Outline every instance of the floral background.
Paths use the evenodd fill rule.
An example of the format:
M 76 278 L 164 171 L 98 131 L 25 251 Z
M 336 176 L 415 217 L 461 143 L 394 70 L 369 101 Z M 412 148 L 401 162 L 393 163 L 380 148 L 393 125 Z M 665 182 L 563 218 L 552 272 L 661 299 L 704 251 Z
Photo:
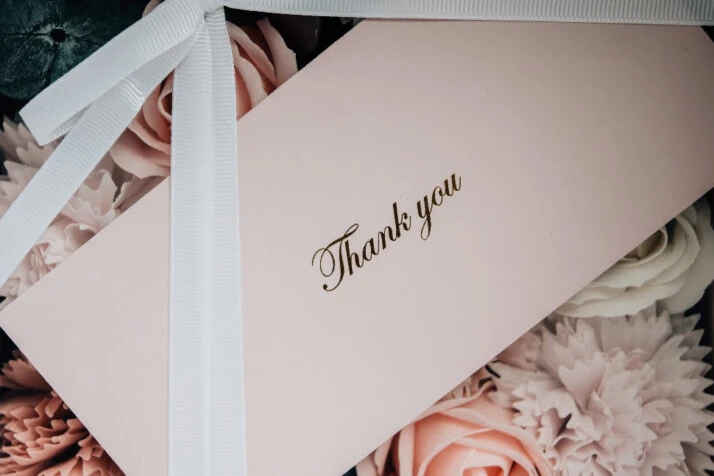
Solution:
M 704 291 L 714 277 L 714 234 L 709 207 L 703 201 L 676 217 L 491 362 L 471 376 L 346 474 L 353 476 L 442 475 L 462 470 L 490 476 L 485 468 L 501 468 L 501 474 L 525 475 L 570 474 L 703 474 L 712 469 L 708 427 L 714 420 L 706 410 L 714 400 L 706 391 L 713 378 L 707 346 L 712 346 L 712 290 Z M 0 133 L 0 217 L 55 148 L 57 143 L 39 146 L 16 114 L 33 96 L 119 32 L 158 5 L 155 0 L 93 0 L 0 0 L 0 110 L 5 118 Z M 169 173 L 172 79 L 170 75 L 152 94 L 137 117 L 59 215 L 8 282 L 0 290 L 0 309 L 15 299 L 139 199 Z M 0 330 L 0 475 L 34 476 L 121 475 L 121 471 L 6 335 Z M 236 74 L 239 118 L 353 27 L 358 20 L 274 15 L 228 10 L 227 17 Z M 679 258 L 671 263 L 662 257 L 674 254 Z M 714 28 L 706 31 L 714 40 Z
M 424 412 L 356 466 L 352 473 L 358 476 L 521 475 L 642 475 L 706 475 L 714 471 L 712 368 L 711 364 L 714 263 L 714 234 L 710 207 L 714 193 L 696 202 L 631 251 L 500 354 Z
M 106 0 L 0 0 L 0 111 L 4 117 L 0 131 L 0 217 L 5 212 L 57 146 L 56 142 L 40 147 L 18 116 L 19 109 L 39 92 L 117 34 L 157 6 L 158 0 Z M 169 173 L 172 78 L 171 74 L 156 88 L 129 127 L 71 199 L 11 277 L 0 289 L 0 309 L 9 304 L 137 201 Z M 123 474 L 82 424 L 4 332 L 0 331 L 0 475 L 31 476 L 117 476 Z M 236 76 L 238 118 L 245 114 L 356 24 L 352 19 L 268 15 L 228 9 L 226 14 Z

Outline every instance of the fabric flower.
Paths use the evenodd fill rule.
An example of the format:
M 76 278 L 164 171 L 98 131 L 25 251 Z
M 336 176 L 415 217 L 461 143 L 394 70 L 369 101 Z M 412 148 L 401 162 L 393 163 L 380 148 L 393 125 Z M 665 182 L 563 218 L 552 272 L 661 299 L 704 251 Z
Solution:
M 358 476 L 388 476 L 394 474 L 405 476 L 455 476 L 459 475 L 544 476 L 552 474 L 550 467 L 532 438 L 523 430 L 512 424 L 513 411 L 496 405 L 486 396 L 493 388 L 491 383 L 477 374 L 428 410 L 414 422 L 403 429 L 393 438 L 356 466 Z
M 18 472 L 21 474 L 36 475 L 57 457 L 88 435 L 78 419 L 72 417 L 71 413 L 58 396 L 50 393 L 45 395 L 39 394 L 21 394 L 4 400 L 0 405 L 0 412 L 3 416 L 0 422 L 3 443 L 2 450 L 8 456 L 0 457 L 0 466 L 5 474 Z
M 0 28 L 0 72 L 0 94 L 17 99 L 30 99 L 140 17 L 143 0 L 5 0 L 1 3 Z
M 542 338 L 540 328 L 536 328 L 525 334 L 500 354 L 496 359 L 502 363 L 526 370 L 535 371 L 541 353 L 542 343 Z
M 6 297 L 0 307 L 4 307 L 27 290 L 111 222 L 156 184 L 156 180 L 141 180 L 116 167 L 109 158 L 105 158 L 74 194 L 58 216 L 43 233 L 38 241 L 4 285 L 0 289 L 0 295 Z M 23 124 L 17 125 L 6 119 L 0 132 L 0 148 L 5 158 L 5 166 L 9 175 L 0 179 L 0 217 L 6 212 L 54 150 L 56 143 L 40 147 Z
M 24 124 L 16 124 L 6 118 L 3 122 L 2 134 L 0 132 L 0 148 L 6 160 L 9 160 L 22 163 L 33 167 L 38 168 L 44 163 L 54 149 L 55 142 L 43 147 L 38 146 L 33 136 Z
M 0 388 L 29 391 L 51 392 L 51 387 L 20 351 L 14 350 L 12 359 L 5 363 L 0 370 Z
M 6 363 L 0 371 L 0 386 L 11 389 L 0 401 L 0 439 L 2 446 L 0 450 L 0 474 L 10 474 L 20 476 L 69 476 L 82 475 L 105 476 L 121 476 L 121 471 L 96 442 L 85 428 L 35 369 L 19 351 L 14 351 L 14 359 Z
M 706 200 L 700 200 L 651 236 L 617 263 L 570 299 L 557 310 L 561 314 L 576 317 L 586 317 L 599 316 L 610 317 L 635 314 L 658 300 L 662 309 L 674 313 L 683 312 L 701 299 L 707 286 L 714 280 L 714 238 L 709 207 Z
M 710 442 L 714 437 L 707 427 L 714 419 L 706 407 L 714 402 L 714 397 L 703 392 L 712 382 L 704 377 L 710 366 L 702 361 L 710 349 L 698 346 L 703 331 L 694 329 L 698 316 L 683 317 L 649 311 L 626 317 L 581 319 L 566 317 L 556 317 L 541 324 L 542 351 L 534 372 L 496 361 L 491 367 L 500 377 L 495 380 L 498 391 L 490 395 L 498 404 L 517 411 L 513 421 L 532 435 L 555 470 L 561 474 L 584 475 L 705 475 L 705 469 L 714 469 L 711 458 L 714 452 Z
M 74 456 L 61 463 L 52 466 L 39 473 L 38 476 L 73 476 L 77 475 L 104 476 L 123 476 L 125 475 L 91 435 L 77 442 L 78 450 Z
M 227 23 L 229 37 L 231 44 L 235 73 L 237 108 L 237 118 L 241 117 L 254 107 L 297 72 L 297 63 L 295 54 L 288 48 L 278 31 L 265 18 L 257 22 L 256 26 L 249 25 L 237 26 L 231 23 Z M 110 154 L 119 166 L 141 178 L 153 176 L 168 176 L 170 167 L 171 117 L 171 104 L 174 81 L 172 73 L 164 82 L 151 93 L 140 112 L 111 149 Z M 146 7 L 146 15 L 159 3 L 154 0 Z
M 390 439 L 360 462 L 359 462 L 355 468 L 357 476 L 395 476 L 393 469 L 388 469 L 387 465 L 391 463 L 389 460 L 389 454 L 394 440 L 391 437 Z

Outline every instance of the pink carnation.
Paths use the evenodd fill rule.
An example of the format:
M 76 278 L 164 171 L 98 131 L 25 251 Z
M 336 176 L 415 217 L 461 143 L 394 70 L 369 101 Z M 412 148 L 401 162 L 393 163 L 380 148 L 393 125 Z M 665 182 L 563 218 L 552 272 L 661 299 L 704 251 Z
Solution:
M 122 472 L 92 437 L 84 426 L 35 369 L 19 351 L 15 351 L 14 358 L 4 365 L 0 372 L 0 387 L 12 389 L 0 401 L 0 474 L 20 476 L 70 476 L 81 475 L 104 476 L 123 476 Z
M 5 306 L 32 286 L 97 233 L 118 217 L 121 213 L 156 184 L 156 180 L 140 180 L 116 167 L 110 159 L 105 158 L 79 188 L 21 263 L 10 278 L 0 289 L 0 295 L 6 298 L 0 306 Z M 3 153 L 8 174 L 0 183 L 0 217 L 7 211 L 54 150 L 56 143 L 40 147 L 25 126 L 5 120 L 0 135 L 0 149 Z
M 494 362 L 491 367 L 501 377 L 495 380 L 498 389 L 491 398 L 501 405 L 516 410 L 514 422 L 530 433 L 555 469 L 562 474 L 595 475 L 705 475 L 705 469 L 714 469 L 711 458 L 714 452 L 710 442 L 714 437 L 707 427 L 714 419 L 706 407 L 714 402 L 714 398 L 703 391 L 712 382 L 704 377 L 710 366 L 702 361 L 710 349 L 698 346 L 703 331 L 693 329 L 699 316 L 671 317 L 666 313 L 655 315 L 651 309 L 630 317 L 585 319 L 557 317 L 544 321 L 536 331 L 542 336 L 542 351 L 537 357 L 534 368 L 522 368 L 502 362 Z

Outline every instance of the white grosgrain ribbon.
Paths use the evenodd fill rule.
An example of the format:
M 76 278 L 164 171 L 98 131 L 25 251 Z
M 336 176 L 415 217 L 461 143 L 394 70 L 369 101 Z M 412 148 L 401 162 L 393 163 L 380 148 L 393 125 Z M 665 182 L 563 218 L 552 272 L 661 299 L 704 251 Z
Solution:
M 40 144 L 68 134 L 0 221 L 0 282 L 5 282 L 43 232 L 137 114 L 150 93 L 175 68 L 172 136 L 169 353 L 169 475 L 246 475 L 244 403 L 238 214 L 238 187 L 235 83 L 232 54 L 221 1 L 213 0 L 170 0 L 159 5 L 153 12 L 126 30 L 36 97 L 20 113 Z
M 595 21 L 646 23 L 701 24 L 714 22 L 714 2 L 704 0 L 540 0 L 167 0 L 42 92 L 21 111 L 24 121 L 41 145 L 67 135 L 0 222 L 0 284 L 5 282 L 41 235 L 139 111 L 151 91 L 175 68 L 172 134 L 169 353 L 169 475 L 245 476 L 247 471 L 240 282 L 236 101 L 232 55 L 223 12 L 223 6 L 259 11 L 361 17 Z

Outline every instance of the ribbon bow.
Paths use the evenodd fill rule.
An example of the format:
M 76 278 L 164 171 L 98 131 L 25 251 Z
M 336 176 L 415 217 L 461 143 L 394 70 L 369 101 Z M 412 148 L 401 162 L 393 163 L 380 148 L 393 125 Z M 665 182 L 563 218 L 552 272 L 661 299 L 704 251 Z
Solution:
M 148 95 L 175 68 L 175 81 L 172 135 L 171 217 L 171 253 L 169 407 L 170 474 L 246 474 L 244 420 L 243 386 L 242 343 L 239 291 L 238 195 L 235 86 L 232 55 L 221 1 L 213 0 L 170 0 L 159 5 L 154 12 L 127 29 L 41 93 L 21 111 L 22 118 L 41 144 L 68 134 L 0 222 L 0 281 L 4 283 L 39 237 L 140 110 Z
M 175 70 L 172 142 L 171 207 L 171 251 L 169 407 L 170 474 L 246 474 L 240 301 L 236 103 L 232 54 L 221 0 L 173 0 L 162 3 L 150 14 L 126 30 L 37 96 L 20 113 L 40 144 L 67 135 L 0 222 L 0 282 L 5 282 L 39 237 L 140 110 L 148 95 L 171 71 Z
M 42 92 L 21 111 L 23 119 L 41 145 L 67 135 L 0 222 L 0 284 L 5 282 L 41 235 L 139 111 L 149 94 L 174 69 L 175 73 L 172 134 L 169 355 L 169 474 L 174 475 L 247 475 L 246 467 L 239 243 L 236 107 L 233 66 L 223 7 L 284 13 L 363 17 L 597 21 L 694 24 L 714 22 L 714 7 L 708 0 L 679 2 L 674 0 L 604 0 L 596 4 L 586 0 L 167 0 Z

